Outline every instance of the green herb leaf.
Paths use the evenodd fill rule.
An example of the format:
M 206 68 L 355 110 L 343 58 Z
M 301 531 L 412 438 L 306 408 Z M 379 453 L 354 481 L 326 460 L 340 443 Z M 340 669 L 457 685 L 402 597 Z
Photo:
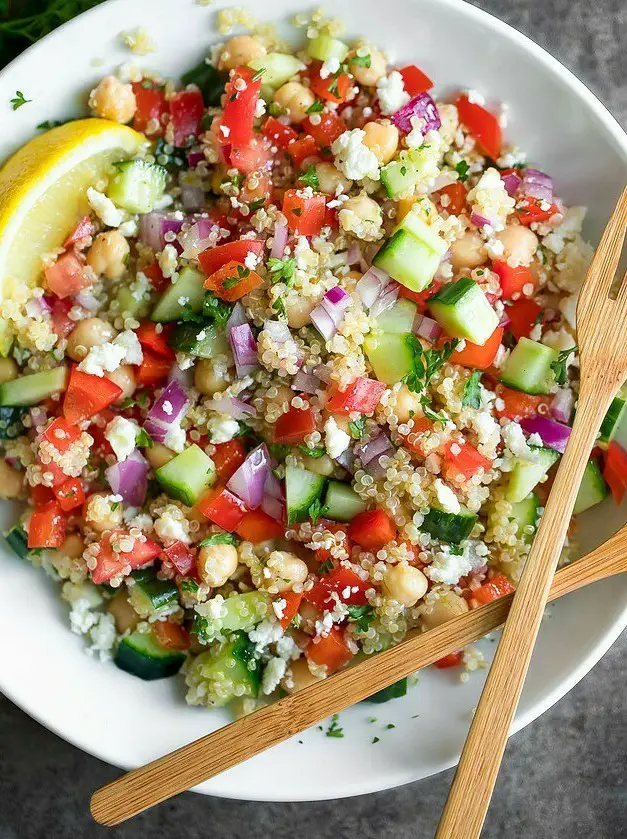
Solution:
M 459 181 L 463 183 L 467 180 L 468 176 L 468 172 L 470 167 L 466 160 L 461 160 L 455 167 L 456 172 L 457 172 L 459 177 Z
M 270 452 L 276 460 L 283 461 L 290 452 L 291 447 L 285 444 L 271 443 L 269 447 Z
M 430 403 L 430 398 L 425 395 L 421 399 L 421 403 L 424 413 L 426 417 L 434 422 L 440 422 L 444 423 L 448 420 L 446 416 L 438 413 L 431 408 Z
M 371 742 L 374 744 L 380 742 L 380 738 L 378 736 L 374 736 Z
M 233 306 L 219 298 L 211 292 L 206 292 L 203 301 L 203 316 L 212 320 L 216 326 L 224 326 L 232 314 Z
M 260 198 L 248 204 L 250 212 L 255 212 L 260 209 L 265 205 L 265 198 Z
M 144 428 L 140 428 L 136 434 L 135 444 L 139 448 L 143 447 L 146 448 L 151 448 L 154 446 L 154 442 L 151 437 L 148 433 Z
M 309 517 L 311 518 L 313 524 L 316 525 L 319 519 L 325 515 L 328 511 L 328 507 L 321 502 L 320 499 L 316 499 L 310 506 L 308 510 Z
M 554 373 L 556 382 L 559 385 L 564 385 L 567 381 L 567 363 L 569 356 L 573 353 L 577 352 L 577 346 L 573 346 L 565 350 L 559 352 L 557 359 L 551 364 L 551 368 Z
M 372 55 L 368 54 L 363 56 L 356 55 L 350 59 L 350 64 L 361 67 L 370 68 L 371 66 L 371 56 Z
M 198 591 L 199 585 L 197 581 L 191 578 L 180 581 L 179 586 L 180 590 L 185 592 L 194 593 Z
M 235 286 L 250 275 L 250 270 L 244 266 L 238 264 L 237 269 L 237 276 L 228 277 L 224 280 L 222 284 L 224 289 L 229 289 Z
M 196 613 L 193 622 L 190 632 L 198 636 L 200 643 L 205 644 L 209 643 L 210 639 L 208 619 Z
M 270 276 L 271 283 L 284 282 L 289 288 L 293 284 L 295 267 L 296 263 L 294 258 L 279 259 L 270 257 L 268 261 L 267 266 Z
M 347 607 L 348 616 L 350 620 L 356 623 L 358 631 L 363 632 L 367 632 L 368 628 L 375 618 L 375 613 L 373 607 L 369 605 L 362 605 L 360 606 L 352 605 Z
M 266 68 L 261 68 L 255 73 L 254 73 L 250 80 L 254 82 L 260 80 L 263 75 L 266 71 Z
M 319 179 L 317 174 L 315 165 L 311 164 L 306 171 L 300 175 L 298 180 L 304 183 L 315 191 L 318 191 L 320 187 Z
M 467 380 L 465 384 L 462 402 L 462 406 L 469 406 L 475 409 L 479 409 L 481 406 L 481 395 L 480 382 L 482 374 L 481 370 L 475 370 Z
M 163 137 L 159 137 L 155 144 L 154 154 L 156 161 L 170 171 L 180 171 L 187 170 L 189 167 L 186 151 L 181 148 L 174 147 L 168 144 Z
M 324 104 L 321 100 L 317 99 L 306 109 L 306 114 L 311 115 L 311 114 L 320 113 L 324 110 Z
M 26 99 L 23 93 L 18 90 L 15 96 L 10 100 L 12 107 L 14 111 L 31 101 L 30 99 Z
M 59 120 L 47 120 L 35 126 L 39 130 L 49 130 L 53 128 L 65 124 Z
M 328 559 L 319 565 L 318 572 L 319 576 L 323 576 L 329 573 L 333 570 L 334 566 L 332 559 Z
M 361 416 L 358 420 L 352 421 L 348 423 L 349 431 L 354 440 L 358 440 L 362 439 L 365 433 L 366 425 L 366 416 Z
M 287 321 L 287 312 L 283 298 L 279 297 L 272 303 L 271 307 L 273 311 L 277 313 L 277 314 L 281 320 Z
M 339 725 L 339 714 L 334 714 L 331 719 L 331 723 L 329 727 L 326 732 L 326 737 L 343 738 L 344 736 L 343 729 Z
M 299 450 L 309 457 L 316 459 L 320 458 L 325 455 L 326 451 L 324 447 L 310 448 L 302 444 L 298 446 Z
M 203 539 L 199 544 L 202 547 L 222 544 L 237 545 L 239 541 L 232 533 L 217 533 Z
M 440 349 L 423 350 L 421 343 L 415 335 L 411 334 L 406 336 L 407 343 L 413 354 L 413 370 L 402 379 L 411 391 L 422 394 L 431 380 L 450 358 L 460 340 L 455 339 L 447 343 Z

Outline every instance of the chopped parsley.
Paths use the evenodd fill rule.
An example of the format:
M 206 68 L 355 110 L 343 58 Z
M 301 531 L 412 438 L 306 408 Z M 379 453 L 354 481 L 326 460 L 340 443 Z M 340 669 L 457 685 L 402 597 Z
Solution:
M 380 738 L 378 736 L 374 736 L 371 742 L 374 744 L 380 742 Z
M 318 191 L 320 187 L 318 175 L 317 174 L 315 165 L 311 164 L 306 171 L 300 175 L 298 180 L 304 183 L 315 191 Z
M 551 368 L 554 373 L 556 382 L 559 385 L 564 385 L 567 381 L 567 362 L 569 357 L 572 353 L 577 352 L 577 346 L 573 346 L 565 350 L 559 352 L 557 359 L 551 364 Z
M 277 298 L 272 304 L 271 309 L 276 312 L 280 319 L 287 320 L 287 312 L 285 304 L 283 298 Z
M 481 397 L 480 382 L 482 371 L 476 369 L 467 380 L 465 384 L 462 402 L 462 406 L 469 406 L 475 409 L 479 409 L 481 405 Z
M 49 130 L 60 125 L 64 124 L 63 121 L 57 120 L 46 120 L 36 126 L 37 130 Z
M 372 55 L 368 54 L 363 56 L 357 55 L 351 58 L 350 64 L 361 67 L 370 68 L 371 66 L 371 56 Z
M 249 209 L 251 212 L 255 212 L 263 207 L 265 203 L 265 198 L 260 198 L 248 204 Z
M 366 416 L 361 416 L 360 418 L 354 421 L 349 422 L 348 425 L 349 431 L 354 440 L 361 440 L 365 434 L 366 424 Z
M 457 171 L 459 181 L 463 183 L 467 180 L 468 176 L 468 172 L 470 167 L 466 160 L 461 160 L 455 167 L 456 173 Z
M 394 729 L 396 727 L 395 724 L 389 723 L 384 727 L 388 730 Z
M 333 570 L 334 566 L 333 562 L 330 558 L 321 563 L 318 569 L 318 574 L 321 576 L 325 575 L 329 573 Z
M 289 287 L 293 284 L 295 265 L 295 258 L 280 259 L 271 257 L 268 261 L 267 265 L 270 276 L 271 283 L 283 282 Z
M 309 114 L 321 113 L 324 109 L 324 104 L 321 100 L 317 99 L 306 109 L 306 114 L 311 115 Z
M 15 95 L 10 101 L 10 102 L 14 111 L 33 100 L 26 99 L 23 93 L 18 90 Z
M 203 539 L 199 544 L 202 547 L 222 544 L 237 545 L 239 540 L 231 533 L 217 533 Z
M 151 437 L 148 433 L 144 428 L 140 428 L 136 434 L 135 443 L 137 447 L 151 448 L 154 446 L 154 442 Z
M 179 585 L 181 591 L 192 593 L 197 592 L 199 588 L 199 584 L 193 578 L 189 578 L 181 581 Z
M 274 443 L 270 443 L 269 448 L 271 453 L 276 459 L 280 461 L 284 460 L 290 451 L 290 446 L 284 444 Z
M 203 301 L 203 316 L 212 320 L 216 326 L 224 326 L 232 314 L 232 306 L 219 298 L 211 292 L 206 292 Z
M 187 156 L 185 150 L 168 144 L 163 137 L 159 137 L 156 141 L 154 155 L 157 162 L 169 170 L 187 170 L 189 167 Z
M 239 284 L 242 280 L 247 278 L 251 273 L 249 269 L 241 265 L 237 265 L 237 276 L 228 277 L 223 281 L 222 285 L 224 289 L 229 289 Z
M 292 208 L 290 211 L 292 214 L 298 217 L 301 217 L 303 212 L 302 208 Z
M 435 349 L 423 350 L 421 343 L 415 335 L 411 334 L 406 336 L 406 340 L 413 354 L 413 370 L 403 378 L 404 383 L 415 393 L 423 393 L 431 380 L 449 359 L 459 343 L 458 339 L 454 339 L 443 346 L 441 350 Z
M 339 714 L 334 714 L 331 718 L 331 723 L 329 727 L 326 732 L 326 737 L 342 738 L 344 737 L 343 728 L 339 726 Z
M 198 636 L 200 643 L 205 644 L 209 643 L 210 639 L 208 619 L 196 613 L 193 622 L 190 632 Z
M 321 458 L 326 452 L 325 448 L 321 447 L 314 448 L 310 448 L 303 444 L 298 446 L 298 449 L 302 452 L 307 456 L 316 459 Z
M 266 68 L 261 68 L 255 73 L 254 73 L 250 80 L 254 82 L 260 80 L 263 75 L 266 71 Z
M 365 633 L 375 618 L 375 613 L 373 607 L 369 605 L 363 605 L 359 606 L 355 605 L 349 605 L 347 609 L 348 618 L 356 624 L 358 631 Z
M 328 511 L 328 507 L 321 502 L 320 499 L 316 499 L 309 507 L 308 512 L 313 524 L 316 525 L 319 519 L 325 515 Z
M 425 395 L 421 399 L 421 403 L 424 413 L 426 417 L 434 422 L 440 422 L 444 423 L 447 421 L 447 417 L 444 414 L 438 413 L 430 407 L 430 398 Z

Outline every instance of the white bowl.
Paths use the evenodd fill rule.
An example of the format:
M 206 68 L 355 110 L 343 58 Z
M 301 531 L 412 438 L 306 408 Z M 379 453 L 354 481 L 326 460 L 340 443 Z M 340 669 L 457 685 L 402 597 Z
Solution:
M 333 0 L 333 13 L 346 21 L 350 34 L 367 36 L 387 50 L 394 62 L 415 62 L 434 78 L 438 94 L 470 87 L 510 106 L 507 134 L 528 152 L 528 159 L 555 176 L 559 192 L 568 203 L 589 205 L 587 235 L 596 242 L 627 174 L 627 138 L 607 111 L 579 81 L 534 43 L 487 14 L 458 0 L 390 0 L 383 8 L 379 0 Z M 224 724 L 228 715 L 185 706 L 180 679 L 146 683 L 85 656 L 83 641 L 69 632 L 67 617 L 53 582 L 3 549 L 0 573 L 0 637 L 4 638 L 0 690 L 54 732 L 93 755 L 124 768 L 136 767 Z M 483 681 L 479 673 L 460 685 L 457 674 L 431 669 L 420 674 L 419 683 L 405 698 L 380 706 L 362 704 L 342 714 L 344 739 L 328 739 L 316 728 L 198 787 L 200 792 L 227 797 L 269 801 L 292 801 L 337 798 L 380 790 L 427 777 L 456 763 Z M 40 121 L 79 114 L 90 88 L 104 75 L 132 57 L 119 40 L 119 32 L 144 24 L 160 49 L 136 62 L 175 77 L 206 54 L 209 44 L 219 39 L 215 29 L 215 10 L 232 4 L 218 1 L 208 9 L 188 0 L 111 0 L 63 27 L 23 54 L 0 75 L 0 160 L 29 138 Z M 553 607 L 542 629 L 514 727 L 519 730 L 558 700 L 591 669 L 627 624 L 627 580 L 615 579 L 574 595 Z M 607 537 L 626 518 L 609 503 L 587 515 L 581 530 L 588 547 Z M 300 0 L 264 0 L 262 18 L 284 22 L 296 12 L 309 10 L 311 3 Z M 14 113 L 8 104 L 17 89 L 32 101 Z

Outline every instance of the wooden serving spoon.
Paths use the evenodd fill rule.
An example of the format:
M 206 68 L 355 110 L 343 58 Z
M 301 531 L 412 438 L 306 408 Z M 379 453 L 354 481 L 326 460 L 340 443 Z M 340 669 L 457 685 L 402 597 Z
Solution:
M 118 824 L 163 801 L 198 784 L 267 749 L 401 679 L 481 638 L 504 623 L 514 596 L 509 594 L 490 604 L 463 614 L 428 632 L 412 632 L 396 646 L 293 695 L 286 697 L 119 778 L 95 792 L 91 800 L 91 812 L 96 821 L 109 826 Z M 554 600 L 591 583 L 627 571 L 627 525 L 606 542 L 583 558 L 557 571 L 548 598 Z

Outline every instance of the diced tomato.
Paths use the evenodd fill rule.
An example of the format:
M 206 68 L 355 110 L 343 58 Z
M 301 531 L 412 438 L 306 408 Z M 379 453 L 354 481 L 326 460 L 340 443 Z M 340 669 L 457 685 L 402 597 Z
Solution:
M 282 210 L 287 220 L 288 226 L 295 234 L 307 236 L 319 234 L 325 222 L 325 215 L 326 197 L 319 193 L 314 193 L 312 197 L 302 197 L 302 190 L 290 189 L 285 192 Z
M 226 98 L 223 117 L 218 132 L 218 137 L 226 143 L 238 148 L 246 146 L 253 139 L 253 126 L 256 108 L 259 97 L 262 82 L 258 79 L 253 81 L 255 71 L 247 67 L 240 66 L 234 70 L 225 88 Z M 244 87 L 240 89 L 243 81 Z
M 382 548 L 395 538 L 397 533 L 396 525 L 388 514 L 379 508 L 371 511 L 364 511 L 353 518 L 348 529 L 348 534 L 351 539 L 366 550 L 375 552 Z
M 67 480 L 54 490 L 58 503 L 63 511 L 67 512 L 81 506 L 85 500 L 85 494 L 82 483 L 80 479 L 72 477 Z
M 501 597 L 514 592 L 515 588 L 506 576 L 502 573 L 498 573 L 477 589 L 472 592 L 472 597 L 482 605 L 486 605 L 491 602 Z
M 359 377 L 344 391 L 337 391 L 328 401 L 326 407 L 330 412 L 338 412 L 345 413 L 358 412 L 364 414 L 372 414 L 378 404 L 382 394 L 387 387 L 384 383 L 365 377 Z
M 212 275 L 228 263 L 233 262 L 244 263 L 247 256 L 252 252 L 258 257 L 262 255 L 264 247 L 263 241 L 257 240 L 242 239 L 237 241 L 224 244 L 203 252 L 198 257 L 200 265 L 204 273 L 208 276 Z
M 234 532 L 248 510 L 241 500 L 223 486 L 218 485 L 200 500 L 196 506 L 200 513 L 227 532 Z
M 89 215 L 85 215 L 78 223 L 70 235 L 63 244 L 63 249 L 68 249 L 80 243 L 88 237 L 93 236 L 95 229 L 94 225 Z
M 487 458 L 480 454 L 478 450 L 472 445 L 466 442 L 462 443 L 451 441 L 446 444 L 444 452 L 445 466 L 445 478 L 449 474 L 454 477 L 461 475 L 466 479 L 470 478 L 481 469 L 488 470 L 491 465 L 491 461 Z
M 172 360 L 158 355 L 146 349 L 143 353 L 143 358 L 142 362 L 135 372 L 136 381 L 139 386 L 146 387 L 156 386 L 164 381 L 172 366 Z
M 179 650 L 185 650 L 189 649 L 191 645 L 189 631 L 182 625 L 169 620 L 167 621 L 155 621 L 152 625 L 152 631 L 157 642 L 166 649 Z
M 281 415 L 274 424 L 273 433 L 273 442 L 283 444 L 301 443 L 307 435 L 311 434 L 316 429 L 315 418 L 312 409 L 302 410 L 291 406 L 288 411 Z
M 345 73 L 341 73 L 337 76 L 331 75 L 326 78 L 320 77 L 320 70 L 321 64 L 316 63 L 316 65 L 312 65 L 311 80 L 311 89 L 313 93 L 321 99 L 334 103 L 339 104 L 345 101 L 349 92 L 352 87 L 352 82 L 350 76 Z
M 331 208 L 327 205 L 325 208 L 325 213 L 324 226 L 326 226 L 333 230 L 337 229 L 339 227 L 339 223 L 338 212 L 336 208 Z
M 413 291 L 402 285 L 399 285 L 399 295 L 416 303 L 418 308 L 418 313 L 423 314 L 428 307 L 428 300 L 437 293 L 444 283 L 444 280 L 433 280 L 431 284 L 425 289 L 419 292 Z
M 540 305 L 534 300 L 530 298 L 522 297 L 511 305 L 506 307 L 505 312 L 511 321 L 506 328 L 518 339 L 529 336 L 533 328 L 536 324 L 542 312 Z
M 224 443 L 215 444 L 215 452 L 212 456 L 218 478 L 221 483 L 226 483 L 242 464 L 246 458 L 246 451 L 244 446 L 240 439 L 236 438 Z
M 96 557 L 96 566 L 91 573 L 93 582 L 99 584 L 106 582 L 129 566 L 133 570 L 148 564 L 160 554 L 161 548 L 157 543 L 149 539 L 142 541 L 136 538 L 132 550 L 128 552 L 115 552 L 110 544 L 113 537 L 117 539 L 124 535 L 129 535 L 124 531 L 115 531 L 117 532 L 101 537 L 98 553 Z
M 122 394 L 122 389 L 108 378 L 96 376 L 79 371 L 77 367 L 73 367 L 71 371 L 68 385 L 63 402 L 63 413 L 66 420 L 73 425 L 90 418 L 114 402 Z
M 181 575 L 186 576 L 190 575 L 195 568 L 196 562 L 196 552 L 182 542 L 177 541 L 163 549 L 161 556 L 165 560 L 171 563 Z
M 510 300 L 516 295 L 521 296 L 524 286 L 529 285 L 535 287 L 534 276 L 528 267 L 520 266 L 513 268 L 504 261 L 494 261 L 491 269 L 499 276 L 503 299 Z
M 461 665 L 463 661 L 463 650 L 458 652 L 452 653 L 442 658 L 435 662 L 435 666 L 441 669 L 453 668 Z
M 399 70 L 403 80 L 405 89 L 409 96 L 413 97 L 432 88 L 433 84 L 432 80 L 422 71 L 414 65 L 409 65 Z
M 343 544 L 349 555 L 352 547 L 351 541 L 347 537 L 347 525 L 324 519 L 319 519 L 318 524 L 327 530 L 335 534 L 340 533 L 344 534 Z M 316 560 L 321 564 L 330 561 L 334 568 L 338 563 L 327 548 L 317 548 L 315 551 Z
M 465 208 L 466 202 L 467 191 L 462 182 L 456 182 L 444 187 L 434 194 L 439 198 L 441 207 L 452 215 L 460 215 Z M 446 197 L 443 201 L 444 195 Z
M 47 481 L 54 490 L 62 485 L 68 479 L 68 475 L 62 470 L 62 468 L 53 461 L 44 464 L 38 456 L 37 461 L 40 466 L 41 466 L 42 472 L 52 476 L 52 478 Z
M 311 135 L 320 147 L 330 147 L 333 142 L 342 134 L 347 130 L 347 126 L 343 119 L 335 112 L 331 111 L 325 111 L 316 115 L 321 119 L 315 124 L 309 116 L 301 125 L 306 134 Z
M 58 501 L 50 501 L 35 510 L 31 516 L 28 531 L 28 547 L 32 549 L 39 548 L 59 548 L 65 539 L 66 521 Z
M 495 407 L 495 412 L 497 417 L 504 417 L 517 421 L 521 419 L 533 417 L 540 413 L 542 405 L 548 409 L 549 399 L 546 395 L 531 395 L 499 384 L 496 389 L 497 397 L 503 401 L 504 407 L 500 409 Z
M 426 417 L 414 417 L 412 431 L 405 437 L 404 444 L 410 451 L 420 456 L 424 456 L 423 446 L 425 439 L 422 435 L 433 430 L 434 423 Z
M 264 137 L 255 137 L 246 145 L 232 146 L 229 156 L 231 166 L 237 169 L 239 172 L 247 174 L 266 168 L 271 159 L 271 141 Z
M 349 662 L 353 655 L 345 642 L 343 630 L 334 626 L 326 637 L 318 636 L 309 644 L 304 654 L 309 661 L 319 666 L 325 666 L 327 675 L 334 673 Z
M 627 454 L 620 444 L 612 440 L 608 447 L 603 473 L 605 479 L 610 487 L 614 501 L 617 505 L 621 504 L 627 488 Z
M 29 487 L 30 494 L 33 505 L 38 508 L 43 506 L 49 502 L 54 501 L 56 497 L 52 488 L 40 484 Z
M 542 204 L 545 203 L 541 199 L 527 198 L 524 205 L 517 210 L 518 219 L 522 225 L 529 226 L 533 223 L 546 221 L 554 215 L 559 212 L 559 207 L 553 203 L 548 209 L 542 209 Z
M 502 131 L 497 117 L 481 106 L 471 102 L 466 95 L 461 95 L 456 102 L 460 121 L 467 129 L 474 138 L 482 152 L 495 161 L 500 155 L 502 144 Z
M 151 138 L 162 134 L 164 126 L 163 118 L 168 112 L 168 104 L 163 90 L 152 87 L 146 87 L 144 82 L 133 82 L 132 86 L 136 101 L 136 109 L 133 120 L 133 128 L 137 131 L 144 133 Z
M 257 272 L 246 267 L 243 263 L 234 260 L 227 263 L 208 277 L 205 282 L 205 288 L 212 290 L 217 296 L 226 301 L 232 302 L 237 300 L 263 284 L 263 280 Z
M 262 132 L 273 144 L 282 149 L 287 149 L 287 146 L 298 137 L 298 133 L 291 127 L 270 115 L 263 126 Z
M 318 145 L 315 139 L 308 134 L 289 143 L 287 151 L 297 169 L 308 158 L 318 155 L 319 151 Z
M 75 426 L 71 425 L 62 417 L 57 417 L 45 430 L 42 436 L 61 453 L 66 452 L 70 447 L 80 436 L 81 432 Z
M 201 132 L 201 124 L 204 111 L 204 104 L 202 94 L 198 89 L 178 91 L 169 101 L 169 105 L 173 130 L 174 146 L 184 148 L 192 137 L 197 138 Z
M 279 599 L 285 600 L 285 606 L 283 607 L 282 616 L 280 619 L 280 623 L 283 629 L 286 630 L 291 622 L 297 614 L 303 598 L 303 592 L 285 591 L 280 594 Z
M 322 611 L 334 609 L 335 600 L 332 594 L 336 594 L 343 603 L 353 605 L 363 605 L 367 603 L 366 591 L 373 586 L 368 580 L 364 581 L 352 569 L 341 566 L 332 571 L 327 575 L 322 576 L 309 591 L 305 592 L 304 596 L 307 601 L 313 604 Z
M 237 526 L 235 531 L 243 540 L 248 541 L 254 544 L 273 539 L 277 539 L 283 537 L 285 531 L 283 526 L 260 509 L 256 509 L 246 513 Z
M 56 334 L 62 338 L 67 337 L 72 332 L 76 325 L 76 322 L 69 318 L 69 312 L 73 307 L 73 301 L 69 299 L 63 299 L 55 296 L 50 298 L 52 308 L 51 315 L 53 328 Z
M 469 368 L 485 370 L 491 366 L 496 356 L 502 341 L 504 329 L 498 326 L 493 333 L 483 346 L 477 345 L 470 342 L 466 341 L 464 349 L 454 352 L 451 356 L 451 362 Z
M 160 330 L 157 330 L 157 324 L 150 321 L 144 321 L 136 331 L 137 337 L 144 350 L 148 350 L 158 356 L 169 359 L 173 361 L 175 357 L 175 352 L 167 343 L 169 337 L 173 329 L 173 324 L 159 324 Z
M 80 260 L 74 251 L 67 251 L 60 256 L 55 263 L 45 268 L 44 274 L 47 288 L 60 298 L 68 297 L 91 285 L 93 281 L 93 274 L 87 268 L 84 262 Z
M 163 292 L 170 284 L 170 279 L 165 277 L 164 276 L 158 263 L 155 261 L 143 267 L 141 271 L 149 280 L 154 290 L 158 292 Z

